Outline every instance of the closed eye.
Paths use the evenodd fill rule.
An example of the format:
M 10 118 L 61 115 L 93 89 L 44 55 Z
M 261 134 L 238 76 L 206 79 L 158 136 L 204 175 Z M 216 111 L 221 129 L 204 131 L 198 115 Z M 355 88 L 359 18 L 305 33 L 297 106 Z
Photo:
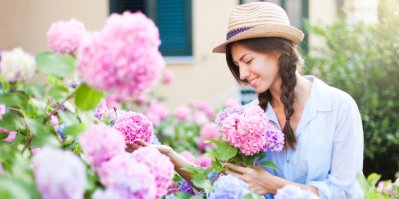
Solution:
M 250 59 L 247 63 L 246 61 L 246 64 L 250 64 L 254 58 Z

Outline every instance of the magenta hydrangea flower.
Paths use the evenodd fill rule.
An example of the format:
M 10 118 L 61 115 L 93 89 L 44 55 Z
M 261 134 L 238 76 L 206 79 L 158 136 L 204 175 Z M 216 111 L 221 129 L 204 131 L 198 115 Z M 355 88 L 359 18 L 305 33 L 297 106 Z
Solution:
M 229 142 L 233 146 L 239 149 L 241 153 L 247 156 L 251 156 L 256 154 L 265 150 L 272 150 L 277 151 L 282 149 L 284 144 L 283 133 L 273 128 L 273 124 L 268 122 L 267 116 L 259 106 L 254 106 L 244 109 L 240 108 L 232 109 L 227 109 L 217 116 L 216 121 L 219 129 L 222 133 L 222 139 Z
M 318 199 L 318 197 L 310 191 L 309 190 L 305 190 L 293 185 L 287 185 L 282 188 L 277 190 L 277 194 L 273 197 L 276 199 Z
M 98 172 L 100 179 L 100 181 L 106 188 L 111 190 L 114 194 L 118 195 L 122 198 L 155 199 L 156 193 L 156 183 L 154 175 L 151 172 L 149 167 L 144 164 L 140 163 L 134 159 L 128 154 L 124 153 L 114 157 L 109 161 L 104 163 L 100 168 Z
M 103 124 L 93 125 L 82 134 L 80 135 L 79 140 L 84 153 L 87 157 L 94 170 L 96 170 L 105 162 L 109 161 L 113 157 L 120 154 L 124 153 L 126 147 L 123 135 L 116 130 Z
M 81 160 L 71 152 L 53 148 L 44 148 L 41 152 L 32 158 L 32 166 L 37 188 L 40 192 L 43 199 L 52 199 L 56 198 L 61 199 L 72 199 L 83 198 L 87 183 L 85 166 Z
M 140 96 L 146 92 L 160 79 L 161 73 L 165 65 L 163 58 L 159 50 L 160 41 L 159 36 L 159 32 L 153 21 L 140 12 L 134 13 L 127 11 L 122 14 L 112 14 L 107 20 L 106 26 L 101 32 L 90 35 L 83 40 L 78 52 L 77 70 L 87 84 L 97 89 L 108 91 L 123 99 L 134 99 Z
M 152 125 L 151 121 L 148 120 L 143 114 L 134 112 L 127 112 L 127 113 L 123 115 L 115 120 L 114 128 L 116 129 L 124 135 L 125 139 L 126 142 L 131 143 L 137 143 L 137 140 L 140 139 L 147 143 L 151 143 L 153 136 L 154 129 Z
M 71 54 L 75 53 L 79 46 L 80 42 L 82 38 L 86 33 L 85 27 L 83 23 L 75 19 L 71 19 L 68 21 L 59 21 L 52 24 L 47 33 L 47 38 L 48 44 L 51 50 L 56 53 L 65 54 Z
M 168 192 L 168 188 L 172 180 L 174 173 L 174 164 L 170 161 L 168 157 L 160 153 L 157 149 L 149 147 L 143 147 L 135 151 L 134 150 L 132 157 L 139 162 L 144 164 L 148 166 L 151 172 L 155 177 L 157 188 L 156 198 L 160 198 Z
M 177 107 L 174 111 L 174 116 L 180 121 L 184 121 L 188 120 L 192 112 L 191 113 L 191 109 L 185 106 L 181 106 Z

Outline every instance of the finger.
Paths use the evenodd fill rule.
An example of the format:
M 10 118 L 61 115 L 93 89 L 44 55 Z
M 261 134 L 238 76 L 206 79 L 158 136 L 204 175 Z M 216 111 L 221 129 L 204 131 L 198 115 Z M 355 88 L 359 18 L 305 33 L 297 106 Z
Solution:
M 234 172 L 228 171 L 226 169 L 225 173 L 228 175 L 231 175 L 238 178 L 242 180 L 242 175 L 239 174 Z
M 150 145 L 143 140 L 139 139 L 137 141 L 138 144 L 145 147 L 149 146 Z
M 248 168 L 238 166 L 233 164 L 227 163 L 225 163 L 224 166 L 232 170 L 237 171 L 241 173 L 243 173 L 243 174 L 248 172 Z

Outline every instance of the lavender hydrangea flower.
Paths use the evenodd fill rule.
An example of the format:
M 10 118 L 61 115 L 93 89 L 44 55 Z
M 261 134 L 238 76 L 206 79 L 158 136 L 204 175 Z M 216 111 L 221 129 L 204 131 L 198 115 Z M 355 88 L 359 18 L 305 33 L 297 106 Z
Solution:
M 181 184 L 179 186 L 178 191 L 186 193 L 190 195 L 195 195 L 193 188 L 189 182 L 185 180 L 182 180 Z
M 63 151 L 59 149 L 51 148 L 45 148 L 32 158 L 32 165 L 37 187 L 41 194 L 43 199 L 51 199 L 55 198 L 62 199 L 74 199 L 83 198 L 83 197 L 87 183 L 85 166 L 80 159 L 68 151 Z
M 234 113 L 236 113 L 240 115 L 243 114 L 243 109 L 242 107 L 238 107 L 236 108 L 229 108 L 225 109 L 217 115 L 215 120 L 217 127 L 222 126 L 222 124 L 225 118 L 226 118 L 230 115 Z
M 308 190 L 305 190 L 293 185 L 287 185 L 282 188 L 277 190 L 277 194 L 273 197 L 276 199 L 318 199 L 318 197 L 314 194 Z
M 241 180 L 235 177 L 230 175 L 225 175 L 227 176 L 222 176 L 216 181 L 214 185 L 215 191 L 210 193 L 209 198 L 210 199 L 239 199 L 246 194 L 250 192 L 248 184 L 247 184 Z
M 156 195 L 157 188 L 155 178 L 151 172 L 149 167 L 144 164 L 138 162 L 130 156 L 125 153 L 114 157 L 110 160 L 102 165 L 101 166 L 98 172 L 100 179 L 101 183 L 108 189 L 112 189 L 112 192 L 117 192 L 121 198 L 154 199 Z

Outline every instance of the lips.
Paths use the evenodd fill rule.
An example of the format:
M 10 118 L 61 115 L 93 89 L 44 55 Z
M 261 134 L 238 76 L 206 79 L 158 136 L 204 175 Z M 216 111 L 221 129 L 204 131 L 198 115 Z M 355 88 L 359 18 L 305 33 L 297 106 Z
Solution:
M 258 78 L 253 78 L 255 79 L 248 80 L 248 82 L 251 86 L 255 88 L 256 86 L 256 82 Z

